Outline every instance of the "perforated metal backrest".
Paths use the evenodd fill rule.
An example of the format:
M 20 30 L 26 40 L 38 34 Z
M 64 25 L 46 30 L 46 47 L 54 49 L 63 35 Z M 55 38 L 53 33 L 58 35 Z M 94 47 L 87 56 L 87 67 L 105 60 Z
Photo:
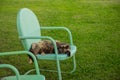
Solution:
M 20 36 L 41 36 L 40 25 L 36 16 L 30 9 L 24 8 L 20 10 L 17 16 L 17 27 L 19 35 Z M 31 43 L 40 41 L 40 39 L 25 39 L 27 40 L 22 40 L 22 43 L 25 49 L 28 50 L 30 49 Z

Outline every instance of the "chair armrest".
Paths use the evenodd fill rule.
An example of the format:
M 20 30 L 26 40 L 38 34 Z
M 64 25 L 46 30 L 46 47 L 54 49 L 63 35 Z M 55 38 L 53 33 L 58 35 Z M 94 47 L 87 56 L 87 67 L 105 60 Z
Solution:
M 70 45 L 73 45 L 72 35 L 70 30 L 68 28 L 64 27 L 40 27 L 41 30 L 64 30 L 68 32 L 70 41 Z
M 38 64 L 36 58 L 31 52 L 25 51 L 16 51 L 12 52 L 4 52 L 0 53 L 0 56 L 5 56 L 18 54 L 16 55 L 25 54 L 32 56 L 31 57 L 33 58 L 36 71 L 37 74 L 40 75 Z
M 12 70 L 16 75 L 17 80 L 19 80 L 20 76 L 20 74 L 18 70 L 13 66 L 9 64 L 0 64 L 0 68 L 8 68 Z
M 22 36 L 18 38 L 23 39 L 48 39 L 52 41 L 55 51 L 56 56 L 58 59 L 58 52 L 56 43 L 54 39 L 48 36 Z

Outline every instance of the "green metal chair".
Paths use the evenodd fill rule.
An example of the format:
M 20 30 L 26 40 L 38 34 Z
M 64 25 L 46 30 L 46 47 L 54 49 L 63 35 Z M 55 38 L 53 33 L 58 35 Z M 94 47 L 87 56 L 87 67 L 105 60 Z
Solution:
M 6 52 L 0 53 L 0 56 L 8 56 L 18 54 L 16 55 L 25 54 L 29 55 L 33 58 L 35 67 L 36 74 L 32 75 L 34 74 L 30 75 L 24 74 L 25 75 L 20 75 L 19 71 L 17 70 L 18 69 L 13 66 L 9 64 L 0 64 L 0 68 L 8 68 L 12 70 L 16 75 L 17 76 L 10 76 L 4 77 L 1 79 L 0 80 L 45 80 L 45 78 L 42 74 L 41 76 L 40 73 L 37 61 L 35 56 L 31 53 L 27 51 L 17 51 L 13 52 Z
M 69 29 L 65 27 L 40 27 L 40 25 L 36 16 L 30 9 L 26 8 L 22 8 L 19 12 L 17 16 L 17 27 L 19 35 L 19 39 L 20 38 L 25 49 L 25 50 L 29 50 L 32 43 L 40 41 L 42 39 L 46 39 L 51 40 L 54 46 L 55 50 L 55 54 L 47 54 L 43 56 L 44 55 L 37 55 L 38 60 L 39 59 L 50 60 L 56 60 L 57 66 L 57 70 L 59 78 L 59 80 L 62 80 L 60 65 L 60 61 L 59 63 L 60 60 L 64 60 L 68 59 L 72 57 L 73 59 L 73 69 L 70 73 L 74 72 L 76 68 L 75 54 L 76 50 L 76 46 L 74 45 L 73 44 L 72 35 Z M 58 52 L 55 41 L 52 37 L 46 36 L 42 36 L 41 33 L 42 30 L 64 30 L 68 32 L 69 36 L 70 44 L 71 52 L 71 56 L 69 57 L 65 54 L 58 54 Z M 32 70 L 28 72 L 28 73 L 32 71 Z M 49 70 L 47 71 L 51 71 L 53 70 Z

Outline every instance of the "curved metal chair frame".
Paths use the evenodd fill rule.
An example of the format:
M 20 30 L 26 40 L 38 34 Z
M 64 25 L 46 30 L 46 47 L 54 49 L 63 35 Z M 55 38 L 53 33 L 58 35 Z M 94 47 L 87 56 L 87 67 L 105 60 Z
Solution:
M 32 43 L 40 41 L 42 39 L 46 39 L 51 40 L 54 46 L 55 52 L 55 54 L 47 54 L 43 56 L 44 55 L 37 55 L 38 60 L 39 59 L 50 60 L 56 60 L 57 66 L 57 70 L 59 78 L 59 80 L 62 80 L 60 65 L 60 61 L 59 63 L 60 60 L 64 60 L 68 59 L 72 57 L 73 59 L 73 69 L 70 73 L 74 72 L 76 68 L 76 62 L 75 58 L 76 48 L 75 44 L 74 46 L 73 43 L 72 35 L 69 29 L 65 27 L 40 27 L 40 25 L 36 16 L 30 9 L 26 8 L 22 8 L 19 12 L 17 16 L 17 27 L 19 35 L 19 39 L 20 38 L 25 49 L 25 50 L 29 50 Z M 43 30 L 63 30 L 68 31 L 66 32 L 70 35 L 69 36 L 71 51 L 71 56 L 69 57 L 65 54 L 58 54 L 57 46 L 56 45 L 55 41 L 52 37 L 48 36 L 41 36 L 41 31 Z M 26 73 L 27 74 L 31 72 L 31 71 L 35 71 L 33 70 L 31 70 Z M 48 71 L 54 71 L 52 70 L 45 70 Z M 54 72 L 56 72 L 55 70 Z
M 12 52 L 6 52 L 0 53 L 0 56 L 5 56 L 16 55 L 17 54 L 18 55 L 25 54 L 29 55 L 33 58 L 35 67 L 36 74 L 34 75 L 30 75 L 24 74 L 26 75 L 20 75 L 20 74 L 17 68 L 10 64 L 0 64 L 0 68 L 8 68 L 12 70 L 15 74 L 17 76 L 10 76 L 4 77 L 0 80 L 45 80 L 45 78 L 42 74 L 41 76 L 38 65 L 36 58 L 31 52 L 25 51 L 16 51 Z

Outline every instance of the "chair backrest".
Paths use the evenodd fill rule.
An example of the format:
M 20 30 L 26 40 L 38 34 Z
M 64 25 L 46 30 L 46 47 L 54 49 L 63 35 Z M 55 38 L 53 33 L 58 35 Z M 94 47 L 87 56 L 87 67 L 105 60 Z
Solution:
M 30 9 L 24 8 L 22 9 L 18 12 L 17 19 L 17 27 L 19 35 L 20 36 L 41 36 L 40 26 L 38 20 L 36 16 Z M 24 40 L 21 40 L 23 45 L 26 50 L 29 50 L 32 43 L 40 41 L 40 39 L 28 39 Z

